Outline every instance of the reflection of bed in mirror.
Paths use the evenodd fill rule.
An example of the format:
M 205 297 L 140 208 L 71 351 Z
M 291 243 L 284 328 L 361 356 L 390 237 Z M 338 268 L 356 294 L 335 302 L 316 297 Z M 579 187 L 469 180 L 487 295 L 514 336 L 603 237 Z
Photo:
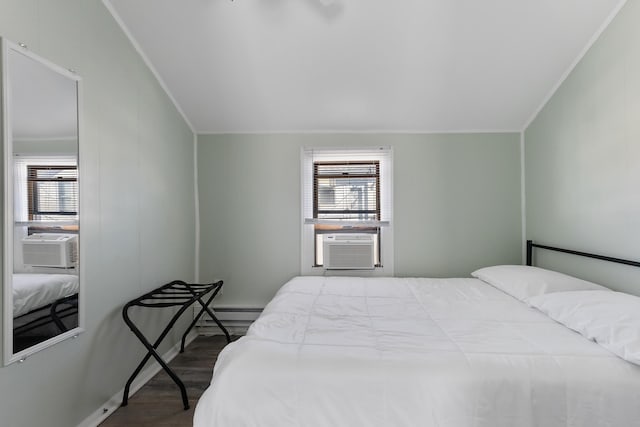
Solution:
M 78 326 L 77 311 L 77 302 L 79 285 L 78 276 L 69 274 L 47 274 L 17 273 L 13 276 L 14 347 L 14 351 L 18 351 L 31 345 L 35 342 L 40 342 Z

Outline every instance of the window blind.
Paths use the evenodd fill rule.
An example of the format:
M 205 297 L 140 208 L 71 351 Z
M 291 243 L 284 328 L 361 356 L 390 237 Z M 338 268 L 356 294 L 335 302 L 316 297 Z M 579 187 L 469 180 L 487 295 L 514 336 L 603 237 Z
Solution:
M 313 186 L 314 196 L 313 218 L 322 219 L 333 219 L 347 221 L 355 220 L 360 221 L 376 221 L 380 219 L 380 161 L 373 160 L 369 161 L 325 162 L 313 162 Z
M 28 165 L 27 172 L 28 214 L 30 220 L 63 220 L 77 217 L 78 211 L 78 175 L 76 166 Z
M 346 222 L 355 226 L 388 226 L 391 220 L 392 195 L 391 190 L 391 158 L 392 152 L 390 146 L 358 149 L 322 148 L 309 148 L 303 150 L 303 216 L 305 224 L 333 224 Z
M 14 186 L 13 190 L 14 204 L 14 221 L 17 223 L 27 223 L 33 221 L 50 221 L 47 219 L 31 219 L 29 209 L 30 200 L 28 176 L 28 168 L 31 166 L 61 166 L 65 169 L 75 169 L 76 178 L 78 173 L 77 164 L 77 158 L 69 156 L 33 156 L 21 154 L 16 154 L 13 160 L 14 168 Z M 69 223 L 73 224 L 77 223 L 77 216 L 65 215 L 51 221 Z M 76 188 L 76 213 L 78 210 L 78 191 Z

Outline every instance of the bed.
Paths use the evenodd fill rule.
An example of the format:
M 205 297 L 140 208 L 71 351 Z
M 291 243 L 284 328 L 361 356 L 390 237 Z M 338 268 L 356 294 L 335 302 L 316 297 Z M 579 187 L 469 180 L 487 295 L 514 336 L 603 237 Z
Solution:
M 68 330 L 62 319 L 72 316 L 77 315 L 77 298 L 79 286 L 78 276 L 67 274 L 47 274 L 15 273 L 12 278 L 13 296 L 14 337 L 34 331 L 43 333 L 42 328 L 50 325 L 54 329 L 51 333 L 55 334 Z
M 35 310 L 49 305 L 57 300 L 78 293 L 78 276 L 66 274 L 39 274 L 17 273 L 13 275 L 13 317 L 19 317 Z
M 618 306 L 640 312 L 640 297 L 619 303 L 624 296 L 595 284 L 538 268 L 523 266 L 498 266 L 476 271 L 473 278 L 444 279 L 396 278 L 296 277 L 284 285 L 250 328 L 246 336 L 227 346 L 218 357 L 211 384 L 198 402 L 194 417 L 194 427 L 257 426 L 338 426 L 541 427 L 627 427 L 640 421 L 640 348 L 637 344 L 640 319 L 619 322 Z M 593 310 L 603 310 L 605 326 L 594 320 Z

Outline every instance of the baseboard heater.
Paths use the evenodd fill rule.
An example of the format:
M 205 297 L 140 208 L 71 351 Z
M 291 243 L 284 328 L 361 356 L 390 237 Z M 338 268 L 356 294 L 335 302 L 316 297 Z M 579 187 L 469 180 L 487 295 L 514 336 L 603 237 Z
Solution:
M 228 329 L 236 333 L 246 331 L 250 324 L 258 318 L 264 307 L 237 307 L 213 306 L 214 313 L 220 322 Z M 201 334 L 206 335 L 216 335 L 220 330 L 212 319 L 208 315 L 204 314 L 197 325 Z

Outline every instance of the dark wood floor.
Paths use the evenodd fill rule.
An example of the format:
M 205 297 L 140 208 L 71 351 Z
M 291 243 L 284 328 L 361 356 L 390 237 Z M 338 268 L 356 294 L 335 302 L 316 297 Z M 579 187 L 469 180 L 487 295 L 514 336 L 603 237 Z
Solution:
M 130 398 L 127 406 L 119 408 L 99 426 L 104 427 L 191 427 L 194 410 L 198 399 L 208 386 L 211 379 L 213 367 L 219 353 L 226 344 L 225 336 L 199 336 L 186 348 L 184 353 L 173 359 L 169 365 L 185 384 L 190 404 L 190 410 L 184 410 L 179 389 L 171 379 L 164 371 L 160 372 L 134 395 Z

